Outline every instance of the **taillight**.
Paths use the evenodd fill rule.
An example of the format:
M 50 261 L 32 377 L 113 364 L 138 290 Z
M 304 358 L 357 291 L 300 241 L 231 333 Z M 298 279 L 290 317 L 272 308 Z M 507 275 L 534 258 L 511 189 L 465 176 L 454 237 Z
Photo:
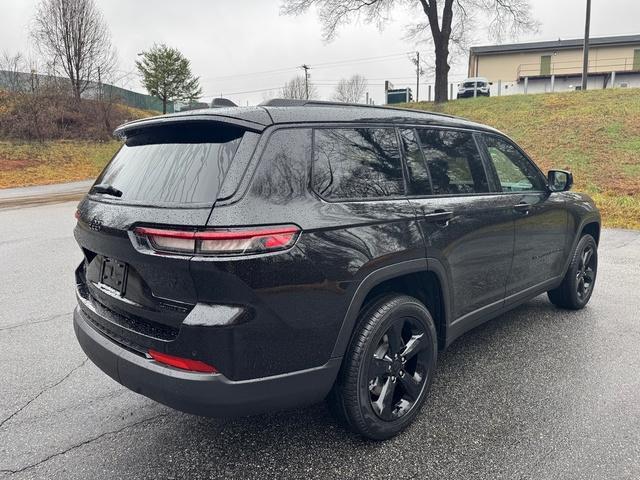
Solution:
M 179 357 L 167 354 L 153 350 L 149 350 L 148 353 L 157 362 L 177 368 L 190 371 L 205 373 L 218 373 L 217 369 L 199 360 L 197 360 Z
M 292 225 L 284 226 L 254 227 L 247 228 L 221 229 L 201 231 L 188 231 L 139 227 L 135 228 L 134 232 L 139 238 L 146 239 L 152 249 L 160 252 L 211 255 L 243 255 L 285 250 L 294 244 L 300 232 L 300 228 Z

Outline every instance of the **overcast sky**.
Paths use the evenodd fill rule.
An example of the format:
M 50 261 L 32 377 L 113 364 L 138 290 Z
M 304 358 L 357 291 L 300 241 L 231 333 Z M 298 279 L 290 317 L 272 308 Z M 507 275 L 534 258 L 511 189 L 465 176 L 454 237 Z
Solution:
M 411 21 L 412 13 L 400 9 L 384 30 L 380 31 L 373 25 L 353 24 L 340 28 L 337 39 L 327 44 L 322 41 L 320 25 L 313 11 L 299 17 L 279 16 L 279 0 L 96 0 L 110 28 L 114 44 L 118 50 L 120 85 L 142 92 L 134 67 L 136 54 L 156 43 L 163 42 L 180 50 L 191 60 L 193 72 L 200 77 L 206 100 L 221 94 L 242 105 L 258 103 L 264 99 L 278 95 L 278 90 L 286 80 L 302 72 L 296 67 L 304 63 L 311 65 L 311 80 L 317 84 L 321 98 L 330 99 L 336 81 L 356 73 L 363 74 L 368 80 L 370 93 L 377 104 L 383 101 L 383 81 L 388 78 L 398 87 L 415 86 L 415 74 L 407 52 L 419 50 L 427 54 L 430 47 L 403 39 L 406 27 Z M 541 22 L 540 32 L 523 36 L 517 40 L 550 40 L 583 36 L 585 0 L 532 0 L 534 17 Z M 592 36 L 640 33 L 640 0 L 592 0 Z M 0 30 L 0 50 L 11 53 L 32 51 L 28 31 L 38 0 L 0 0 L 0 17 L 4 26 Z M 465 76 L 467 56 L 455 60 L 450 81 L 459 81 Z M 478 32 L 476 44 L 495 43 Z M 423 86 L 433 81 L 429 77 L 422 79 Z M 427 87 L 421 87 L 421 97 L 425 96 Z

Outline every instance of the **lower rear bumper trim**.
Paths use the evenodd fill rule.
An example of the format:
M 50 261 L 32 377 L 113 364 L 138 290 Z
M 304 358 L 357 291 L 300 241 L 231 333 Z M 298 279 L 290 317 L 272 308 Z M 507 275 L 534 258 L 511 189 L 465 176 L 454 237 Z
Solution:
M 81 346 L 89 358 L 101 369 L 116 381 L 134 391 L 178 410 L 199 415 L 217 417 L 243 416 L 298 407 L 319 402 L 327 395 L 334 382 L 341 364 L 341 358 L 330 359 L 326 364 L 319 367 L 268 377 L 233 382 L 221 374 L 207 374 L 187 372 L 164 366 L 127 350 L 103 335 L 88 323 L 80 309 L 76 308 L 73 315 L 75 334 Z

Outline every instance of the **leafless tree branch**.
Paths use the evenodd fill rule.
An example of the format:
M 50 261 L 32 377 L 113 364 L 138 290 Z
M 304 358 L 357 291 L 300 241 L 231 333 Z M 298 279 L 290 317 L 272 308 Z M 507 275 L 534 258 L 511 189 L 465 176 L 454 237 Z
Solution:
M 348 79 L 341 79 L 336 87 L 334 94 L 334 99 L 341 102 L 352 103 L 360 103 L 365 95 L 368 83 L 365 77 L 361 75 L 354 75 Z
M 78 101 L 91 82 L 97 82 L 100 75 L 106 75 L 115 67 L 116 59 L 115 51 L 112 47 L 109 30 L 93 0 L 40 0 L 33 24 L 32 35 L 40 51 L 46 58 L 56 74 L 63 74 L 69 78 L 74 96 Z

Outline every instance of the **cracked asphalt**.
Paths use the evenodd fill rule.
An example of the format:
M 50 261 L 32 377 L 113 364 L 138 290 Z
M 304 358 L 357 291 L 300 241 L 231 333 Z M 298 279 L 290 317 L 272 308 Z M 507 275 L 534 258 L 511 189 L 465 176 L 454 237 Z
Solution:
M 0 365 L 0 479 L 173 478 L 415 478 L 640 479 L 640 232 L 604 230 L 600 248 L 600 267 L 594 296 L 585 311 L 569 312 L 556 309 L 542 296 L 466 334 L 441 355 L 437 375 L 428 402 L 412 428 L 387 443 L 369 443 L 336 426 L 324 405 L 288 412 L 234 420 L 215 420 L 179 413 L 125 389 L 97 369 L 84 355 L 74 337 L 71 315 L 74 306 L 73 271 L 81 256 L 72 237 L 74 202 L 0 211 Z

